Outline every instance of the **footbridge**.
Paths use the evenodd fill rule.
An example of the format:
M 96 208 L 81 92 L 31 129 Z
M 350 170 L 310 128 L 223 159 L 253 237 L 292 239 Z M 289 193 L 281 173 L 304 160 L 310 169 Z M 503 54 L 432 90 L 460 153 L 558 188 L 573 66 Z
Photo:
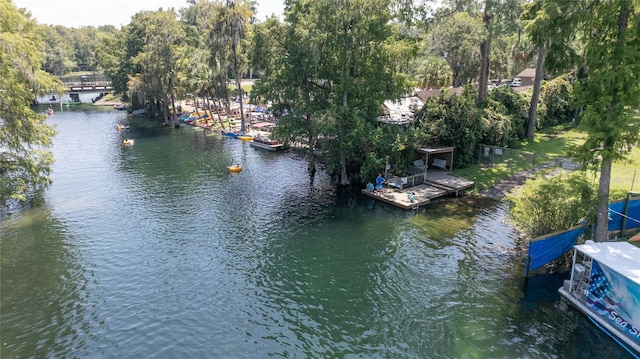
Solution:
M 94 74 L 92 75 L 68 76 L 62 78 L 63 83 L 70 93 L 76 92 L 108 92 L 113 89 L 111 80 L 105 76 L 101 74 Z

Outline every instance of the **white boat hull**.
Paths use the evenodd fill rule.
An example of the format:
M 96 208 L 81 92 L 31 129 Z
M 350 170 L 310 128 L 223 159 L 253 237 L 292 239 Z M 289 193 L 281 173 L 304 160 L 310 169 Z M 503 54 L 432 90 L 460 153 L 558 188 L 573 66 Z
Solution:
M 609 335 L 633 355 L 640 358 L 640 249 L 627 242 L 611 242 L 595 243 L 591 242 L 575 246 L 571 276 L 558 291 L 564 299 L 586 315 L 602 330 Z
M 282 150 L 284 145 L 282 144 L 268 144 L 260 142 L 256 142 L 255 140 L 249 143 L 253 147 L 262 149 L 273 152 Z

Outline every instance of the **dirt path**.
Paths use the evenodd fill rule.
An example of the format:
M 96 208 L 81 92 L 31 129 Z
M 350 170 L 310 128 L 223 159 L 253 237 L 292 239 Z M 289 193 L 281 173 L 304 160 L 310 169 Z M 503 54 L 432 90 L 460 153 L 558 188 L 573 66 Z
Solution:
M 510 193 L 513 189 L 524 185 L 527 179 L 535 179 L 535 173 L 543 169 L 556 168 L 559 170 L 558 163 L 553 162 L 538 166 L 537 166 L 529 170 L 511 175 L 495 184 L 495 185 L 479 191 L 479 194 L 493 199 L 500 200 Z

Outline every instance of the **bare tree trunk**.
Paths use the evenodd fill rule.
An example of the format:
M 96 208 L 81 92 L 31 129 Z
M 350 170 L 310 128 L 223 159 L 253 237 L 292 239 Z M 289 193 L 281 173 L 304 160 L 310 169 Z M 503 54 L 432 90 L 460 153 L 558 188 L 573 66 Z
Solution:
M 608 240 L 608 211 L 612 165 L 613 161 L 611 155 L 606 155 L 602 160 L 600 172 L 600 177 L 598 191 L 598 201 L 596 225 L 594 236 L 594 241 L 599 242 Z M 625 37 L 625 33 L 628 26 L 628 18 L 630 10 L 628 0 L 622 2 L 622 5 L 619 16 L 618 25 L 618 32 L 616 42 L 616 53 L 620 54 L 624 45 Z M 611 113 L 616 106 L 618 101 L 619 95 L 615 95 L 610 103 L 608 107 L 608 112 L 606 116 L 607 125 L 610 126 L 609 118 Z M 603 146 L 604 150 L 612 148 L 612 144 L 605 139 Z
M 544 43 L 539 48 L 538 53 L 534 82 L 533 92 L 530 104 L 529 113 L 529 121 L 527 131 L 527 136 L 529 139 L 533 139 L 536 129 L 536 124 L 537 110 L 543 75 L 543 71 L 545 56 L 546 48 Z
M 178 121 L 178 117 L 176 112 L 175 99 L 174 93 L 173 78 L 172 74 L 170 72 L 169 77 L 169 86 L 170 98 L 172 106 L 172 114 L 171 114 L 173 122 L 175 128 L 179 128 L 180 126 Z
M 344 114 L 348 106 L 348 93 L 346 89 L 346 85 L 349 78 L 350 77 L 348 56 L 349 52 L 349 44 L 347 35 L 347 31 L 345 29 L 344 42 L 344 56 L 343 79 L 343 108 L 345 109 Z M 340 170 L 340 184 L 345 186 L 349 184 L 348 175 L 346 169 L 346 159 L 347 155 L 344 146 L 340 140 L 340 150 L 339 154 Z M 343 137 L 346 131 L 344 128 L 345 126 L 344 122 L 347 119 L 343 119 L 339 124 L 340 133 L 339 136 L 339 140 Z
M 313 128 L 313 125 L 311 121 L 311 116 L 307 114 L 306 121 L 308 121 L 309 127 L 308 146 L 307 153 L 308 167 L 308 171 L 310 178 L 310 182 L 313 183 L 314 181 L 316 170 L 316 158 L 314 153 L 315 145 L 315 132 Z
M 241 117 L 241 133 L 245 133 L 246 125 L 245 126 L 245 121 L 243 107 L 243 98 L 240 75 L 236 73 L 236 82 L 239 94 L 240 115 Z
M 217 118 L 222 130 L 225 130 L 224 124 L 221 119 L 217 104 L 214 100 L 215 107 L 216 105 L 216 110 Z M 211 95 L 208 90 L 205 90 L 205 93 L 207 97 L 207 108 L 209 109 L 209 113 L 212 119 L 213 119 L 213 115 L 211 111 L 211 104 L 208 100 L 208 99 Z
M 519 53 L 521 39 L 522 31 L 521 27 L 518 27 L 517 35 L 517 39 L 515 44 L 512 50 L 512 58 L 514 67 L 512 71 L 512 73 L 514 69 L 519 67 L 518 64 L 518 51 Z
M 600 171 L 600 179 L 598 189 L 598 197 L 597 214 L 596 225 L 594 235 L 594 241 L 599 242 L 608 241 L 608 217 L 609 219 L 608 211 L 610 187 L 610 181 L 612 165 L 612 158 L 602 159 Z
M 222 101 L 218 101 L 216 102 L 215 102 L 217 107 L 216 110 L 217 116 L 219 121 L 221 125 L 223 130 L 225 130 L 224 124 L 222 121 L 220 114 L 220 108 L 224 107 L 221 105 L 223 105 Z M 228 115 L 227 116 L 228 118 Z
M 205 95 L 205 99 L 204 97 L 206 107 L 205 110 L 205 114 L 207 117 L 207 119 L 210 119 L 209 118 L 213 120 L 213 115 L 211 109 L 208 92 L 206 90 L 204 91 Z M 208 120 L 206 121 L 208 122 Z
M 480 72 L 479 83 L 478 102 L 483 102 L 487 99 L 488 89 L 489 67 L 490 65 L 489 58 L 490 44 L 490 40 L 486 39 L 481 43 L 480 48 L 482 59 Z
M 491 24 L 490 26 L 491 18 L 490 12 L 491 4 L 488 0 L 485 5 L 483 20 L 487 33 L 487 37 L 480 45 L 481 59 L 482 59 L 480 72 L 479 85 L 478 102 L 480 103 L 486 101 L 488 90 L 490 63 L 490 55 L 491 33 Z
M 165 94 L 163 97 L 162 109 L 163 117 L 164 120 L 163 125 L 166 126 L 170 125 L 169 113 L 168 102 L 169 104 L 169 99 Z

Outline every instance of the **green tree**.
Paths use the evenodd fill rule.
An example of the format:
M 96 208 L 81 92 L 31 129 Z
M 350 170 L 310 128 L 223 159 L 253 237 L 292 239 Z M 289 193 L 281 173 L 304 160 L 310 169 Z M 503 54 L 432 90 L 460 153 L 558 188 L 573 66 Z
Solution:
M 44 30 L 43 39 L 44 39 L 42 48 L 43 58 L 42 68 L 53 75 L 60 76 L 68 73 L 77 68 L 74 48 L 72 44 L 68 41 L 71 35 L 70 30 L 62 26 L 43 26 Z
M 383 101 L 390 98 L 399 98 L 406 87 L 407 79 L 399 74 L 398 70 L 405 62 L 402 56 L 413 56 L 407 51 L 412 48 L 397 38 L 397 28 L 392 25 L 389 10 L 391 3 L 386 0 L 362 0 L 343 2 L 325 0 L 310 2 L 293 0 L 287 2 L 286 20 L 289 25 L 282 43 L 282 50 L 278 57 L 275 71 L 269 76 L 262 77 L 260 90 L 266 98 L 273 100 L 277 108 L 286 109 L 292 115 L 280 121 L 278 127 L 294 128 L 285 122 L 300 123 L 306 134 L 313 138 L 319 133 L 323 141 L 319 142 L 328 169 L 344 185 L 351 181 L 350 175 L 357 175 L 368 151 L 369 140 Z
M 119 31 L 104 34 L 102 44 L 99 48 L 100 56 L 100 65 L 104 70 L 106 75 L 110 77 L 112 84 L 115 93 L 122 95 L 124 100 L 130 101 L 133 108 L 145 107 L 146 99 L 142 91 L 137 91 L 134 96 L 130 96 L 129 85 L 130 77 L 142 72 L 142 66 L 133 60 L 144 50 L 147 27 L 147 16 L 145 12 L 140 12 L 133 16 L 131 22 Z
M 238 101 L 240 106 L 241 126 L 241 131 L 245 132 L 244 106 L 243 91 L 241 85 L 242 76 L 248 69 L 248 63 L 247 52 L 250 45 L 251 29 L 248 25 L 250 19 L 253 15 L 251 8 L 251 4 L 243 0 L 227 0 L 225 5 L 217 4 L 215 8 L 215 17 L 211 19 L 213 25 L 210 32 L 210 39 L 223 57 L 218 56 L 217 72 L 222 79 L 220 71 L 228 71 L 233 74 L 238 94 Z M 218 65 L 226 65 L 229 67 L 223 66 Z
M 459 167 L 473 163 L 476 147 L 484 137 L 489 127 L 483 120 L 481 112 L 476 105 L 477 92 L 470 85 L 465 88 L 465 92 L 460 96 L 452 95 L 445 91 L 438 96 L 431 97 L 420 111 L 416 114 L 413 126 L 416 138 L 416 145 L 420 146 L 439 145 L 451 146 L 456 148 L 454 162 Z M 421 135 L 423 133 L 428 135 Z
M 320 38 L 317 31 L 304 31 L 310 27 L 306 24 L 313 19 L 308 8 L 303 7 L 300 2 L 292 2 L 290 10 L 287 16 L 288 24 L 281 23 L 277 18 L 271 17 L 264 23 L 256 25 L 250 54 L 252 64 L 262 75 L 261 80 L 252 88 L 252 97 L 257 100 L 273 102 L 273 109 L 283 115 L 273 133 L 273 137 L 286 141 L 294 141 L 307 144 L 306 151 L 309 173 L 312 181 L 316 170 L 316 148 L 319 135 L 325 132 L 325 123 L 330 120 L 324 111 L 330 106 L 328 86 L 324 86 L 317 78 L 320 58 Z
M 511 32 L 519 26 L 517 21 L 521 11 L 522 0 L 485 0 L 479 4 L 483 8 L 482 21 L 486 31 L 485 36 L 480 43 L 480 49 L 481 63 L 479 77 L 478 102 L 482 103 L 486 100 L 488 91 L 489 78 L 491 65 L 490 54 L 492 39 L 507 32 Z
M 452 74 L 451 69 L 445 60 L 440 57 L 429 57 L 422 64 L 418 77 L 418 86 L 423 89 L 434 88 L 442 88 L 451 85 L 451 80 Z
M 541 98 L 542 111 L 540 111 L 539 128 L 550 127 L 563 123 L 567 123 L 573 120 L 574 102 L 573 89 L 568 79 L 568 75 L 564 75 L 543 83 L 540 96 Z
M 577 23 L 581 16 L 580 1 L 543 0 L 526 4 L 521 15 L 524 24 L 524 28 L 532 42 L 538 48 L 537 55 L 535 81 L 529 109 L 529 121 L 527 131 L 527 138 L 534 139 L 536 127 L 537 110 L 544 72 L 546 56 L 548 57 L 547 68 L 554 72 L 575 64 L 577 59 L 574 51 L 569 44 L 574 36 L 577 29 Z M 547 56 L 547 49 L 550 50 Z
M 607 241 L 607 224 L 611 169 L 613 161 L 623 159 L 633 146 L 637 146 L 640 133 L 640 124 L 633 111 L 640 106 L 640 0 L 614 0 L 605 2 L 589 2 L 581 24 L 585 51 L 584 63 L 588 70 L 587 75 L 576 84 L 575 94 L 578 102 L 586 108 L 581 122 L 588 134 L 587 140 L 577 150 L 577 156 L 584 164 L 591 163 L 599 164 L 600 174 L 598 192 L 597 220 L 594 235 L 594 241 Z
M 429 46 L 432 54 L 436 54 L 443 57 L 449 65 L 453 73 L 453 86 L 458 86 L 470 83 L 474 81 L 478 78 L 481 61 L 481 57 L 477 50 L 477 46 L 485 35 L 485 31 L 480 20 L 472 17 L 467 12 L 457 14 L 434 27 L 430 34 Z
M 125 30 L 119 30 L 112 27 L 105 27 L 98 35 L 97 43 L 95 51 L 96 61 L 96 67 L 106 75 L 111 81 L 115 92 L 123 96 L 123 100 L 128 100 L 126 88 L 126 84 L 128 80 L 125 68 L 128 64 L 129 60 L 125 55 L 126 50 L 125 35 Z
M 154 111 L 163 113 L 165 126 L 172 120 L 175 126 L 179 126 L 175 114 L 175 85 L 186 51 L 184 43 L 184 29 L 173 11 L 158 10 L 154 12 L 141 12 L 133 16 L 132 23 L 128 25 L 127 42 L 128 47 L 120 74 L 128 76 L 127 89 L 130 95 L 135 94 L 141 104 L 149 101 L 153 103 Z M 173 112 L 169 111 L 170 104 Z
M 45 121 L 45 116 L 35 113 L 30 107 L 37 95 L 49 90 L 60 91 L 60 84 L 40 68 L 43 58 L 41 51 L 42 45 L 43 29 L 23 10 L 18 10 L 10 1 L 0 0 L 0 61 L 0 135 L 0 204 L 4 205 L 10 199 L 24 201 L 32 191 L 51 183 L 49 175 L 53 157 L 51 152 L 47 149 L 55 132 Z
M 536 237 L 567 229 L 581 223 L 586 219 L 590 220 L 595 216 L 595 209 L 596 195 L 592 185 L 582 171 L 570 174 L 561 174 L 548 178 L 543 178 L 535 180 L 527 180 L 524 186 L 508 197 L 512 204 L 509 211 L 510 218 L 530 237 Z
M 512 146 L 524 139 L 526 135 L 527 119 L 527 103 L 523 96 L 507 87 L 501 87 L 490 92 L 487 99 L 487 103 L 484 109 L 483 116 L 487 125 L 487 130 L 482 142 L 489 145 L 504 146 Z
M 96 71 L 98 63 L 96 56 L 97 51 L 96 50 L 99 45 L 98 41 L 100 37 L 99 35 L 101 31 L 97 28 L 89 26 L 74 29 L 76 28 L 71 29 L 72 38 L 71 38 L 74 50 L 74 59 L 77 65 L 77 69 L 81 71 Z

